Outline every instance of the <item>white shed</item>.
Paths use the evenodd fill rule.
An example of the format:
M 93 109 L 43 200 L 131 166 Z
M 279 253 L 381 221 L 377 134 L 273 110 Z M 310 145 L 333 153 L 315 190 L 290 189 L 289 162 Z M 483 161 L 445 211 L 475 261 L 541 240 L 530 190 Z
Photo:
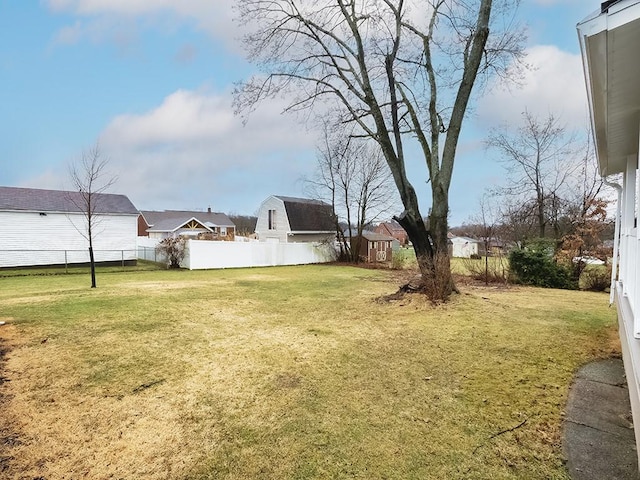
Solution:
M 88 262 L 88 242 L 86 238 L 86 220 L 82 210 L 78 205 L 82 205 L 79 192 L 10 187 L 0 187 L 0 268 L 11 267 L 81 263 Z M 93 236 L 95 258 L 97 262 L 117 261 L 122 262 L 135 262 L 137 258 L 137 223 L 138 211 L 126 196 L 113 194 L 94 194 L 95 206 L 95 226 Z
M 479 244 L 478 240 L 467 237 L 457 236 L 453 237 L 449 239 L 450 240 L 452 247 L 451 257 L 469 258 L 473 255 L 478 255 L 478 248 Z
M 256 225 L 256 233 L 259 241 L 286 243 L 323 242 L 331 242 L 335 239 L 336 227 L 332 209 L 330 205 L 318 200 L 280 196 L 270 196 L 261 204 Z

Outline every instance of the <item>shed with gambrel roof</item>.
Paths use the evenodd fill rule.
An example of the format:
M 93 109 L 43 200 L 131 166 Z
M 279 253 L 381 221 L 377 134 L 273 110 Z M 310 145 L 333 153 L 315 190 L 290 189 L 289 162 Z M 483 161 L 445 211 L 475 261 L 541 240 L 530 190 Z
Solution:
M 260 205 L 256 227 L 256 234 L 259 240 L 284 243 L 333 242 L 336 234 L 336 222 L 331 205 L 319 200 L 294 197 L 271 195 Z

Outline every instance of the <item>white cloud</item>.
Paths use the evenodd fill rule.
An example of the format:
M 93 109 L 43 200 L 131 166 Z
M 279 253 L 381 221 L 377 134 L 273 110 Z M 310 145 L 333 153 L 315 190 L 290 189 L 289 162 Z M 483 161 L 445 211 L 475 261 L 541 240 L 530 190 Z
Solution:
M 264 103 L 254 112 L 245 127 L 240 118 L 233 114 L 230 94 L 205 91 L 178 90 L 164 98 L 160 105 L 146 112 L 122 114 L 112 119 L 100 135 L 99 146 L 102 157 L 109 159 L 108 171 L 119 178 L 109 192 L 126 194 L 139 209 L 203 209 L 210 206 L 217 211 L 253 214 L 266 197 L 272 194 L 300 196 L 304 195 L 301 177 L 310 175 L 314 167 L 316 137 L 305 129 L 294 115 L 281 115 L 283 104 Z M 39 188 L 70 188 L 66 165 L 56 165 L 25 182 L 24 186 Z M 80 158 L 80 151 L 68 161 Z
M 520 121 L 521 114 L 525 109 L 536 115 L 543 117 L 552 112 L 571 128 L 584 128 L 587 121 L 587 98 L 580 55 L 568 53 L 554 46 L 539 45 L 528 49 L 526 62 L 533 67 L 526 72 L 522 86 L 509 89 L 496 87 L 479 100 L 476 112 L 479 124 L 492 126 Z
M 215 93 L 180 90 L 166 97 L 157 108 L 141 114 L 124 114 L 113 119 L 101 134 L 100 148 L 110 159 L 111 168 L 118 171 L 119 177 L 116 189 L 128 194 L 139 208 L 204 208 L 211 204 L 225 210 L 252 213 L 266 196 L 274 193 L 299 194 L 300 186 L 295 183 L 301 176 L 311 171 L 315 137 L 298 124 L 293 116 L 280 114 L 282 105 L 264 104 L 251 117 L 247 125 L 243 127 L 241 119 L 233 114 L 230 96 Z
M 122 22 L 131 24 L 136 20 L 140 20 L 139 26 L 147 27 L 152 26 L 167 31 L 172 31 L 182 24 L 187 23 L 230 45 L 234 44 L 238 35 L 237 25 L 233 21 L 232 1 L 193 0 L 45 0 L 51 11 L 70 13 L 80 17 L 72 26 L 65 27 L 55 35 L 55 40 L 59 42 L 79 41 L 82 37 L 111 39 L 106 33 L 110 31 L 119 31 Z

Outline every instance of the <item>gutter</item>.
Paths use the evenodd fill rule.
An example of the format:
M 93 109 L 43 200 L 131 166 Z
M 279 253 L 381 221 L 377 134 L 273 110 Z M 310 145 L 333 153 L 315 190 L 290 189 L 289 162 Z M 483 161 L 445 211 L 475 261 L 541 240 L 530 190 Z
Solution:
M 615 223 L 614 238 L 614 245 L 612 267 L 610 290 L 610 305 L 614 303 L 615 284 L 617 279 L 618 259 L 618 255 L 620 239 L 621 208 L 622 187 L 617 183 L 608 181 L 606 177 L 602 177 L 603 183 L 606 185 L 615 189 L 617 193 L 617 199 Z

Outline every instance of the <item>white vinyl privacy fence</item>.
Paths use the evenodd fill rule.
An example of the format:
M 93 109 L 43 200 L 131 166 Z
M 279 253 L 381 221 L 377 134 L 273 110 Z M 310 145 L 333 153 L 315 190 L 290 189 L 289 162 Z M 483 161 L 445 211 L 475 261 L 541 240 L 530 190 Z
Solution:
M 334 247 L 328 244 L 306 243 L 235 242 L 213 241 L 199 240 L 187 240 L 187 254 L 180 266 L 191 270 L 229 268 L 255 267 L 325 263 L 336 260 L 337 255 Z M 162 261 L 155 251 L 154 241 L 139 240 L 139 258 L 156 261 Z

